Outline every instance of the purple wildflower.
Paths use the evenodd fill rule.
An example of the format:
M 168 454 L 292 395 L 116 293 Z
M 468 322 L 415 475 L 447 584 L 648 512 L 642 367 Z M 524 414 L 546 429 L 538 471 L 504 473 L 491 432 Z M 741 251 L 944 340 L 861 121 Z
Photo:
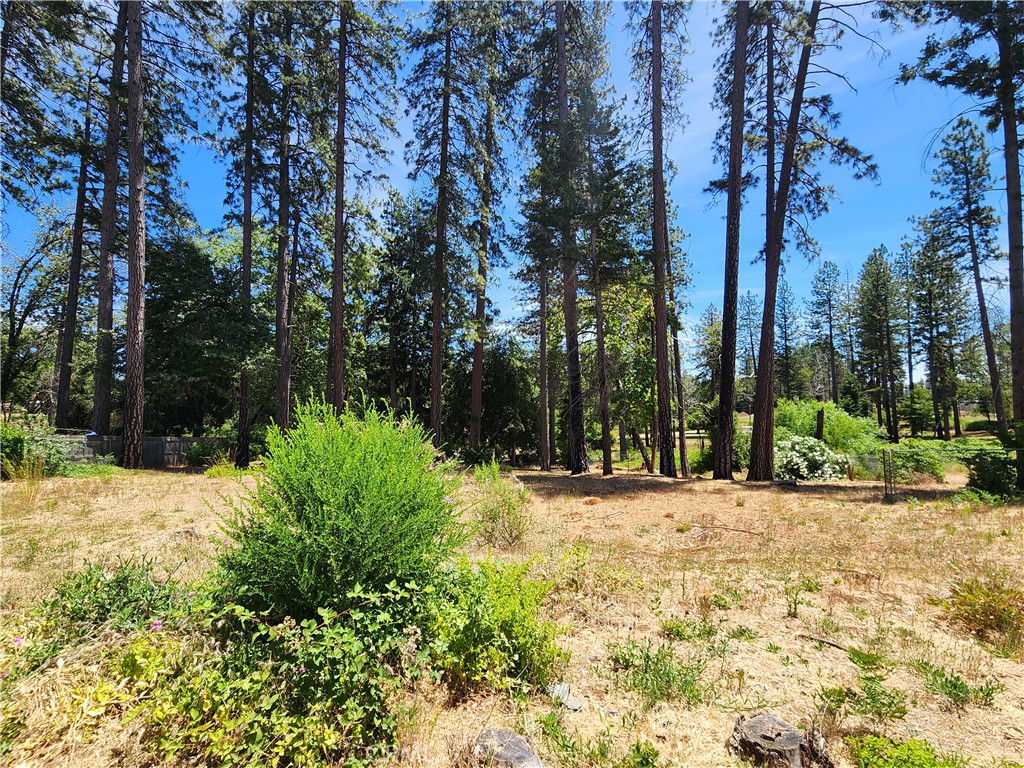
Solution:
M 21 636 L 17 636 L 13 638 L 13 644 L 20 647 L 24 644 L 24 640 Z
M 151 631 L 156 632 L 161 631 L 164 623 L 160 620 L 154 620 L 151 625 Z

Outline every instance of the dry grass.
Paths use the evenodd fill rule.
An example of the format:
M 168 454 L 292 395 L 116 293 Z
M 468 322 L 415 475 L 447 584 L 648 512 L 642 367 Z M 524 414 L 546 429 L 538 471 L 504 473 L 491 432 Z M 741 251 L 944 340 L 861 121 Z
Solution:
M 950 579 L 994 568 L 1023 579 L 1024 508 L 954 505 L 951 484 L 921 487 L 908 502 L 884 506 L 878 483 L 842 483 L 785 490 L 757 484 L 665 480 L 631 472 L 608 478 L 520 472 L 517 477 L 530 489 L 533 525 L 516 558 L 533 558 L 537 574 L 555 583 L 547 612 L 567 629 L 561 641 L 573 654 L 565 680 L 585 706 L 580 713 L 562 713 L 562 726 L 582 742 L 608 739 L 619 755 L 636 740 L 650 740 L 669 764 L 702 767 L 739 765 L 723 745 L 737 713 L 767 707 L 793 722 L 807 722 L 816 715 L 815 693 L 823 686 L 854 685 L 857 670 L 844 651 L 812 638 L 882 654 L 890 670 L 886 685 L 906 691 L 910 709 L 905 719 L 883 726 L 889 736 L 925 738 L 941 750 L 961 752 L 979 766 L 1024 756 L 1024 668 L 1019 659 L 998 658 L 967 635 L 943 624 L 928 597 L 945 594 Z M 64 571 L 83 562 L 133 553 L 148 555 L 161 565 L 192 576 L 208 565 L 226 496 L 239 494 L 243 487 L 231 480 L 162 473 L 127 474 L 86 480 L 45 480 L 27 496 L 15 483 L 2 487 L 3 581 L 8 607 L 43 593 Z M 399 732 L 403 766 L 445 766 L 484 727 L 508 726 L 521 730 L 538 745 L 549 766 L 566 762 L 542 735 L 538 717 L 554 708 L 542 693 L 520 703 L 499 695 L 480 696 L 454 706 L 430 687 L 409 693 Z M 609 644 L 633 638 L 666 641 L 659 627 L 668 617 L 713 627 L 715 640 L 679 641 L 679 652 L 706 656 L 707 702 L 702 704 L 660 703 L 644 712 L 636 695 L 616 686 L 609 660 Z M 995 679 L 1005 687 L 990 708 L 970 706 L 962 713 L 950 713 L 937 695 L 927 692 L 913 664 L 924 659 L 976 683 Z M 34 765 L 101 765 L 97 744 L 108 743 L 122 765 L 141 765 L 134 734 L 109 722 L 60 754 L 40 752 Z M 36 693 L 40 713 L 55 700 L 42 687 Z M 867 724 L 851 717 L 843 727 L 854 731 Z M 841 747 L 836 748 L 839 766 L 849 765 Z

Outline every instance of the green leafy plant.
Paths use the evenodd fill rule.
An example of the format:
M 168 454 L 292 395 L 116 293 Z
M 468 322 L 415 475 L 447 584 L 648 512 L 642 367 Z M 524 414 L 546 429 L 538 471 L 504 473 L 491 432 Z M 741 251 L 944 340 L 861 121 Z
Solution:
M 315 617 L 320 608 L 342 609 L 356 584 L 377 592 L 390 582 L 428 584 L 434 579 L 438 564 L 445 562 L 464 540 L 464 531 L 454 512 L 456 480 L 438 463 L 420 425 L 398 421 L 393 412 L 368 409 L 361 419 L 348 412 L 338 417 L 331 406 L 315 401 L 297 407 L 294 426 L 285 434 L 271 427 L 263 470 L 257 476 L 256 489 L 224 529 L 234 545 L 221 552 L 219 577 L 231 599 L 279 619 L 289 614 L 297 618 Z
M 868 718 L 880 727 L 897 720 L 902 720 L 907 714 L 907 698 L 905 692 L 885 686 L 886 675 L 883 666 L 883 660 L 880 655 L 851 648 L 849 658 L 858 668 L 857 687 L 821 687 L 815 697 L 818 704 L 818 714 L 816 718 L 823 729 L 830 732 L 837 730 L 847 713 Z
M 498 463 L 492 460 L 476 467 L 474 471 L 474 482 L 478 495 L 474 508 L 477 519 L 477 534 L 485 544 L 511 550 L 521 544 L 532 522 L 528 509 L 529 491 L 514 479 L 503 476 Z
M 1 422 L 0 427 L 0 470 L 5 481 L 11 479 L 24 458 L 25 454 L 25 435 L 23 431 L 6 422 Z
M 948 597 L 932 598 L 931 602 L 939 606 L 947 620 L 962 627 L 980 639 L 990 644 L 999 655 L 1020 657 L 1024 651 L 1024 592 L 1011 576 L 1003 572 L 990 570 L 981 575 L 954 579 L 950 584 Z
M 1014 495 L 1016 488 L 1016 470 L 1012 453 L 994 449 L 982 449 L 976 450 L 964 449 L 961 453 L 961 459 L 968 468 L 969 472 L 968 486 L 975 489 L 1003 498 Z
M 187 445 L 182 452 L 182 460 L 186 466 L 193 468 L 207 467 L 216 464 L 223 450 L 218 442 L 211 440 L 196 440 Z
M 671 643 L 661 643 L 656 648 L 650 640 L 639 642 L 630 638 L 625 644 L 613 643 L 610 647 L 612 667 L 619 685 L 638 694 L 647 709 L 660 701 L 682 700 L 690 704 L 696 704 L 705 700 L 709 690 L 700 682 L 706 663 L 695 656 L 686 662 L 676 658 L 675 651 Z
M 931 745 L 924 741 L 913 739 L 903 742 L 883 737 L 870 735 L 861 737 L 848 737 L 846 741 L 850 749 L 851 755 L 859 768 L 964 768 L 969 764 L 966 759 L 956 756 L 937 753 Z
M 437 596 L 430 604 L 425 630 L 430 646 L 432 663 L 452 690 L 462 693 L 489 686 L 501 689 L 526 691 L 543 686 L 554 680 L 566 661 L 567 655 L 556 643 L 558 627 L 538 617 L 539 609 L 550 588 L 548 584 L 527 578 L 529 563 L 514 565 L 487 560 L 480 563 L 461 562 L 447 570 L 435 587 Z
M 351 608 L 343 612 L 323 608 L 316 618 L 269 623 L 242 606 L 230 605 L 205 617 L 204 625 L 220 628 L 217 644 L 202 637 L 167 637 L 154 633 L 136 638 L 120 659 L 119 675 L 131 682 L 140 701 L 128 714 L 145 722 L 153 748 L 167 758 L 187 758 L 224 766 L 344 764 L 354 766 L 370 764 L 381 755 L 381 745 L 393 741 L 396 723 L 392 699 L 403 683 L 422 673 L 425 654 L 404 619 L 409 606 L 418 602 L 417 592 L 392 585 L 377 594 L 355 589 L 346 596 Z
M 793 435 L 776 441 L 775 452 L 775 471 L 778 478 L 784 480 L 832 480 L 846 477 L 846 462 L 844 458 L 835 453 L 824 443 L 811 437 Z
M 924 678 L 925 688 L 929 692 L 945 696 L 946 701 L 945 709 L 962 710 L 971 703 L 983 706 L 992 706 L 996 695 L 1005 689 L 999 682 L 986 682 L 974 687 L 961 677 L 926 661 L 919 661 L 914 665 Z
M 918 448 L 892 449 L 893 470 L 896 482 L 905 483 L 910 482 L 922 477 L 929 477 L 939 482 L 945 480 L 945 469 L 940 456 L 936 451 Z

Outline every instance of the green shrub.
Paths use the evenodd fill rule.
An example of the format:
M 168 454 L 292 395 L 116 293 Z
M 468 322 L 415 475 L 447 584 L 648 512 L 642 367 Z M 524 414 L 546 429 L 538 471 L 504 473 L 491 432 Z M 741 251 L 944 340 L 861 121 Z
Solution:
M 501 474 L 500 466 L 492 460 L 476 467 L 474 471 L 474 482 L 478 495 L 474 508 L 477 519 L 477 534 L 486 545 L 509 549 L 516 547 L 521 543 L 532 522 L 528 509 L 529 491 L 518 482 Z
M 56 437 L 53 431 L 44 426 L 38 427 L 27 426 L 23 430 L 4 422 L 0 436 L 0 469 L 3 479 L 12 479 L 21 477 L 58 476 L 65 475 L 70 465 L 67 444 Z
M 980 576 L 956 579 L 951 582 L 948 597 L 933 598 L 932 602 L 941 608 L 946 619 L 962 627 L 980 639 L 992 645 L 999 654 L 1007 656 L 1020 656 L 1024 650 L 1024 592 L 1008 573 L 996 571 L 989 571 Z
M 968 760 L 952 755 L 943 755 L 936 753 L 933 747 L 925 741 L 913 739 L 902 742 L 883 737 L 869 735 L 861 737 L 848 737 L 846 740 L 854 760 L 859 768 L 965 768 L 968 764 Z
M 968 486 L 1001 497 L 1011 496 L 1015 493 L 1016 471 L 1013 453 L 993 449 L 983 449 L 977 450 L 963 449 L 961 453 L 962 460 L 969 470 Z
M 776 441 L 784 434 L 798 435 L 804 437 L 814 437 L 816 433 L 817 415 L 820 410 L 825 410 L 823 442 L 834 451 L 853 454 L 874 454 L 885 439 L 875 420 L 848 415 L 846 411 L 832 403 L 813 401 L 787 400 L 778 400 L 775 411 Z
M 915 448 L 906 449 L 894 448 L 892 452 L 894 475 L 896 482 L 904 483 L 913 481 L 922 476 L 930 477 L 940 482 L 944 481 L 945 475 L 943 463 L 940 455 L 934 451 Z
M 25 457 L 25 435 L 23 431 L 4 421 L 0 426 L 0 469 L 4 480 L 11 479 L 17 467 Z
M 182 460 L 186 466 L 193 468 L 206 467 L 217 463 L 223 452 L 219 443 L 211 440 L 196 440 L 187 445 L 182 452 Z
M 224 529 L 236 546 L 225 549 L 220 558 L 220 578 L 234 601 L 280 618 L 288 614 L 297 618 L 315 617 L 319 608 L 346 608 L 347 594 L 358 585 L 378 592 L 391 581 L 430 583 L 439 563 L 444 562 L 464 540 L 464 532 L 454 513 L 455 478 L 434 462 L 434 451 L 426 441 L 423 429 L 414 423 L 399 423 L 393 413 L 368 410 L 362 420 L 349 413 L 338 416 L 323 401 L 297 406 L 295 425 L 286 435 L 271 427 L 263 472 L 258 473 L 256 490 Z
M 283 765 L 307 766 L 372 764 L 394 739 L 396 720 L 393 701 L 404 682 L 419 676 L 425 654 L 415 645 L 415 631 L 408 631 L 403 617 L 417 596 L 393 586 L 382 593 L 351 592 L 347 597 L 361 608 L 341 613 L 322 608 L 317 618 L 269 624 L 243 607 L 230 605 L 205 619 L 207 625 L 221 626 L 221 638 L 214 644 L 199 636 L 182 642 L 153 635 L 139 637 L 121 658 L 119 677 L 131 680 L 141 700 L 129 716 L 142 718 L 151 737 L 151 747 L 166 757 L 183 757 L 223 766 Z
M 660 701 L 682 700 L 690 704 L 703 702 L 707 691 L 700 679 L 706 663 L 700 658 L 691 658 L 688 662 L 676 659 L 674 646 L 670 643 L 662 643 L 655 648 L 650 640 L 642 642 L 631 639 L 623 644 L 614 643 L 610 646 L 612 667 L 619 685 L 638 694 L 647 708 Z
M 567 657 L 555 642 L 558 633 L 557 626 L 538 618 L 538 611 L 550 588 L 548 584 L 528 579 L 526 574 L 530 564 L 510 565 L 488 560 L 477 564 L 463 561 L 447 571 L 437 587 L 437 598 L 431 606 L 425 629 L 431 645 L 432 662 L 452 689 L 461 692 L 487 687 L 525 691 L 543 686 L 555 679 Z
M 846 474 L 846 462 L 844 458 L 832 452 L 826 444 L 813 438 L 795 435 L 775 442 L 775 476 L 784 480 L 830 480 L 844 478 Z

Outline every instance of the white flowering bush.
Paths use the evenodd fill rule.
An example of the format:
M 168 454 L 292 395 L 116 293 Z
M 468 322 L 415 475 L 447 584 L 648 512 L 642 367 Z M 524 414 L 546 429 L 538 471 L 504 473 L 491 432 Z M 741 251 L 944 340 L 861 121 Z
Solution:
M 775 474 L 778 479 L 787 480 L 831 480 L 843 478 L 846 474 L 846 458 L 833 452 L 825 443 L 810 437 L 793 435 L 776 441 L 775 450 Z

